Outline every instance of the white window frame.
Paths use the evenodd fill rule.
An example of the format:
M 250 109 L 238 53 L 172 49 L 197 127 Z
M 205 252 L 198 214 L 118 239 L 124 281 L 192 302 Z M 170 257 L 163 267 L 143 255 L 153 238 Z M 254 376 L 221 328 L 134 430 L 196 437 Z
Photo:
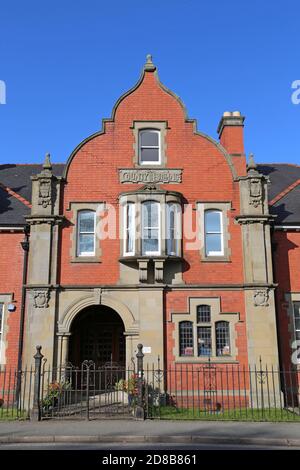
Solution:
M 136 232 L 136 204 L 133 202 L 127 202 L 123 207 L 123 211 L 124 231 L 124 237 L 123 252 L 124 256 L 134 256 L 135 254 Z M 130 234 L 133 240 L 133 251 L 127 251 L 127 243 L 128 237 Z M 127 218 L 128 213 L 127 212 L 129 208 L 129 206 L 132 207 L 132 226 L 128 228 L 128 216 Z
M 144 128 L 146 129 L 140 129 L 138 135 L 138 151 L 139 165 L 160 165 L 161 163 L 161 134 L 160 130 L 154 129 L 149 129 Z M 141 134 L 146 132 L 149 132 L 158 134 L 158 146 L 142 146 L 141 143 Z M 145 148 L 149 148 L 158 149 L 158 161 L 142 161 L 141 154 L 141 150 Z
M 0 302 L 0 308 L 2 311 L 2 319 L 0 325 L 0 364 L 2 364 L 2 348 L 3 344 L 4 328 L 4 323 L 5 317 L 4 319 L 5 312 L 4 303 L 2 302 Z
M 142 256 L 157 256 L 161 254 L 161 206 L 160 202 L 153 200 L 146 200 L 141 203 L 141 219 L 142 223 L 141 240 L 141 252 Z M 158 230 L 158 251 L 143 251 L 144 239 L 143 237 L 145 228 L 144 223 L 144 206 L 148 203 L 155 204 L 158 208 L 158 226 L 156 227 L 147 227 L 149 228 Z
M 299 304 L 300 306 L 300 301 L 298 300 L 294 300 L 292 301 L 293 315 L 293 319 L 294 337 L 294 341 L 297 341 L 297 331 L 300 331 L 300 329 L 296 329 L 295 312 L 295 304 Z M 297 356 L 297 363 L 300 364 L 300 357 L 298 358 Z M 297 345 L 297 349 L 298 351 L 298 347 Z M 299 316 L 300 318 L 300 313 Z
M 77 216 L 77 256 L 80 257 L 94 257 L 96 253 L 96 211 L 87 209 L 83 209 L 78 211 Z M 93 213 L 94 217 L 94 228 L 93 232 L 81 232 L 80 229 L 80 217 L 82 213 Z M 95 236 L 94 237 L 94 250 L 90 252 L 80 252 L 80 236 L 86 234 Z
M 166 254 L 169 256 L 179 256 L 180 251 L 181 235 L 181 207 L 179 203 L 175 202 L 168 202 L 166 205 Z M 174 232 L 175 248 L 176 246 L 175 252 L 168 252 L 168 242 L 170 239 L 171 232 L 170 227 L 170 211 L 171 213 L 170 207 L 175 207 L 174 214 Z
M 214 209 L 206 209 L 204 212 L 204 243 L 205 255 L 206 257 L 215 256 L 224 256 L 224 242 L 223 221 L 223 212 L 222 210 Z M 220 216 L 220 231 L 207 231 L 206 226 L 206 214 L 210 213 L 214 213 L 212 212 L 218 213 Z M 220 235 L 221 237 L 221 250 L 219 251 L 207 251 L 207 235 Z

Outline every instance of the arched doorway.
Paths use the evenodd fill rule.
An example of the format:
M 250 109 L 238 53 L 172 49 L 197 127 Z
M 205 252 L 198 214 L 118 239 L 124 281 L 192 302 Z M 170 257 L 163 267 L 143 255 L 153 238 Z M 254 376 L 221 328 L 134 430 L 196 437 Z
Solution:
M 95 363 L 96 367 L 102 367 L 110 363 L 123 367 L 125 366 L 125 338 L 124 333 L 125 329 L 122 319 L 114 310 L 109 307 L 103 306 L 90 306 L 81 311 L 76 317 L 72 323 L 71 328 L 71 333 L 69 348 L 69 361 L 75 366 L 80 366 L 84 360 L 91 360 Z

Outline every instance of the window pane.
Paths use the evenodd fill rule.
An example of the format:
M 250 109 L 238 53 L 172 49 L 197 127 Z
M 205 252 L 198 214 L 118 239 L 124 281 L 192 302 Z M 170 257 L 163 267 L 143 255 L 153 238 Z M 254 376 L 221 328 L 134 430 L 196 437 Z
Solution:
M 79 254 L 86 253 L 94 253 L 94 235 L 92 234 L 81 234 L 79 237 Z
M 300 318 L 295 318 L 295 330 L 299 330 L 300 332 Z
M 205 214 L 205 227 L 206 233 L 211 232 L 216 232 L 220 233 L 221 231 L 221 212 L 217 211 L 206 211 Z
M 147 230 L 147 232 L 144 236 L 143 241 L 142 239 L 143 244 L 143 248 L 142 250 L 143 254 L 154 252 L 154 253 L 158 252 L 159 248 L 158 232 L 157 230 L 153 230 L 151 231 Z
M 94 233 L 94 225 L 95 213 L 91 211 L 87 211 L 83 212 L 79 212 L 79 231 L 81 232 L 85 232 Z
M 140 144 L 142 147 L 147 146 L 157 146 L 158 148 L 159 142 L 159 136 L 157 131 L 151 131 L 147 130 L 149 131 L 141 131 L 140 134 Z
M 178 231 L 179 221 L 179 208 L 178 204 L 167 204 L 167 225 L 166 229 L 167 233 L 167 255 L 177 255 L 178 253 L 179 235 Z
M 179 344 L 180 356 L 192 356 L 194 355 L 193 346 L 193 323 L 188 321 L 184 322 L 180 322 L 179 325 Z
M 143 223 L 142 238 L 142 254 L 150 253 L 159 251 L 159 240 L 160 236 L 159 229 L 159 203 L 151 201 L 149 201 L 142 204 L 142 219 Z
M 211 333 L 211 327 L 197 327 L 198 341 L 198 356 L 211 356 L 212 352 Z
M 150 201 L 143 203 L 142 207 L 143 217 L 143 225 L 144 227 L 153 228 L 157 228 L 158 226 L 159 214 L 159 203 L 153 201 Z
M 0 304 L 0 333 L 2 332 L 3 322 L 3 304 Z
M 159 160 L 159 149 L 157 148 L 141 148 L 141 155 L 140 153 L 141 162 L 158 162 Z
M 211 311 L 210 306 L 206 305 L 201 305 L 197 307 L 197 323 L 203 323 L 208 322 L 208 324 L 211 320 Z
M 217 322 L 216 325 L 216 350 L 217 356 L 222 356 L 231 354 L 230 353 L 230 346 L 229 327 L 229 323 L 227 322 Z
M 134 209 L 134 205 L 135 204 L 131 203 L 126 205 L 126 211 L 126 253 L 134 253 L 135 227 L 135 223 L 134 216 L 135 212 Z
M 222 250 L 221 235 L 219 234 L 207 234 L 206 237 L 206 255 L 208 255 L 212 252 L 221 252 Z
M 300 302 L 295 302 L 293 303 L 294 307 L 294 317 L 297 318 L 297 317 L 300 318 Z

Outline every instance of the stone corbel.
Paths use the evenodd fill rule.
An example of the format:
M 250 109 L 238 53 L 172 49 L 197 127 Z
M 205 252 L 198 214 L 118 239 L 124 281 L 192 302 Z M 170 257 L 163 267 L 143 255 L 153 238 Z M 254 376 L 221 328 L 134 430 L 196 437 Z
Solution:
M 143 283 L 143 282 L 147 282 L 148 276 L 148 267 L 149 259 L 138 259 L 139 275 L 139 281 Z
M 164 263 L 166 261 L 159 259 L 158 260 L 154 260 L 154 265 L 155 281 L 158 282 L 163 282 Z

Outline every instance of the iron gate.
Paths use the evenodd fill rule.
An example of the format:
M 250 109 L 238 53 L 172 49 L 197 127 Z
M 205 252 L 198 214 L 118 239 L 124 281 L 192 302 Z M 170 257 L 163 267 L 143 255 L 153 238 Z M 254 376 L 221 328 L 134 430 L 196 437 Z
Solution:
M 46 363 L 43 364 L 41 371 L 40 402 L 40 414 L 41 419 L 61 418 L 62 419 L 96 419 L 111 418 L 115 417 L 120 418 L 126 418 L 133 417 L 136 401 L 136 393 L 135 372 L 134 367 L 130 369 L 126 369 L 118 364 L 111 362 L 106 363 L 103 367 L 97 368 L 94 362 L 86 360 L 82 363 L 81 367 L 75 367 L 70 363 L 56 370 L 52 370 L 46 367 Z

